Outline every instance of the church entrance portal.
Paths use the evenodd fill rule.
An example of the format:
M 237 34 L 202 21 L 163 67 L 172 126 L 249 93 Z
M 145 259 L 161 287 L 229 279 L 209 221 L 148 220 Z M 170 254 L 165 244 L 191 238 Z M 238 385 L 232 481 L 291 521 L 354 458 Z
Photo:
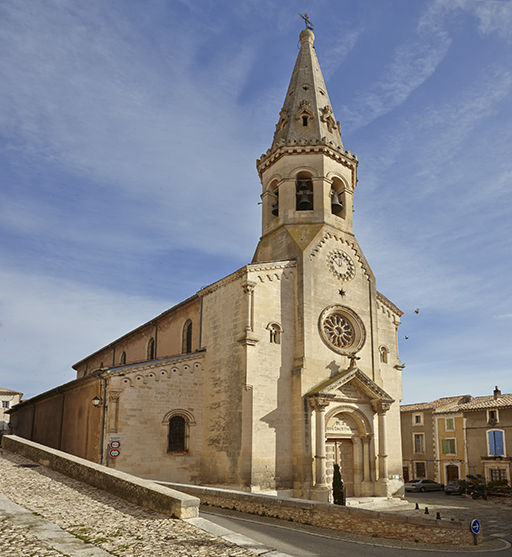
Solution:
M 354 465 L 354 461 L 357 451 L 352 438 L 359 435 L 355 420 L 349 414 L 338 414 L 329 420 L 326 427 L 326 433 L 327 437 L 326 442 L 326 468 L 328 485 L 332 487 L 334 464 L 338 464 L 343 482 L 346 497 L 352 497 L 355 495 L 354 486 L 355 480 Z

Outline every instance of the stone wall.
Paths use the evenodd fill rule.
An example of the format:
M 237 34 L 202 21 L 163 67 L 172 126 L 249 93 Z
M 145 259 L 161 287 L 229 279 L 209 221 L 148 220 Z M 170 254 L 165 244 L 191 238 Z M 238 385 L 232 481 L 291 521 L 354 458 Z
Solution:
M 469 522 L 454 522 L 442 519 L 418 518 L 335 505 L 307 500 L 277 498 L 272 496 L 239 492 L 212 488 L 165 483 L 163 484 L 198 497 L 203 505 L 209 505 L 263 516 L 267 516 L 355 534 L 436 544 L 473 545 L 474 539 Z M 478 535 L 480 542 L 482 534 Z
M 108 468 L 13 435 L 2 436 L 2 448 L 20 454 L 25 457 L 75 479 L 106 491 L 140 506 L 168 515 L 182 519 L 198 517 L 199 500 L 200 499 L 125 473 L 112 470 Z

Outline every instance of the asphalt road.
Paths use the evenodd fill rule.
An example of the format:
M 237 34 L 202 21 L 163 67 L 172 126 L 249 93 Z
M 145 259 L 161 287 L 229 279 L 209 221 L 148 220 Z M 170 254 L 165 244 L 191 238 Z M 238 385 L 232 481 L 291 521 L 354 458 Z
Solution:
M 393 540 L 380 540 L 378 545 L 370 538 L 359 537 L 357 542 L 349 536 L 322 529 L 294 524 L 284 521 L 259 517 L 208 507 L 201 510 L 202 517 L 228 529 L 264 544 L 268 547 L 280 552 L 296 557 L 336 557 L 342 556 L 373 557 L 404 557 L 410 555 L 416 557 L 432 557 L 433 553 L 439 555 L 453 554 L 463 557 L 471 556 L 492 557 L 512 557 L 512 548 L 509 542 L 506 548 L 497 551 L 498 546 L 503 548 L 506 542 L 498 542 L 495 538 L 505 539 L 512 543 L 512 525 L 511 520 L 512 508 L 506 510 L 492 503 L 479 500 L 475 501 L 457 496 L 447 496 L 442 492 L 407 494 L 406 499 L 412 503 L 418 502 L 421 513 L 427 505 L 435 512 L 439 510 L 446 516 L 453 514 L 471 516 L 485 522 L 496 523 L 497 528 L 503 532 L 488 535 L 487 540 L 494 545 L 497 549 L 482 551 L 482 546 L 475 547 L 468 551 L 459 551 L 458 548 L 449 549 L 445 547 L 436 549 L 434 545 L 418 547 L 399 547 L 400 543 Z

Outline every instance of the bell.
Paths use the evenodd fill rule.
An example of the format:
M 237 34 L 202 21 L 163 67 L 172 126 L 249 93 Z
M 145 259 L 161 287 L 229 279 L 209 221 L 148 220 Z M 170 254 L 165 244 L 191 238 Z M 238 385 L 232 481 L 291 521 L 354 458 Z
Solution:
M 343 209 L 343 204 L 340 202 L 338 197 L 336 193 L 333 193 L 331 201 L 331 207 L 332 213 L 336 215 L 340 215 L 342 213 Z
M 302 194 L 299 202 L 297 206 L 298 210 L 312 210 L 313 205 L 309 199 L 308 194 L 309 189 L 306 182 L 302 182 L 298 189 Z
M 313 206 L 313 205 L 309 199 L 308 195 L 305 190 L 303 192 L 301 198 L 298 204 L 298 210 L 312 210 Z
M 272 206 L 272 215 L 277 216 L 279 215 L 279 203 L 277 199 L 276 201 Z

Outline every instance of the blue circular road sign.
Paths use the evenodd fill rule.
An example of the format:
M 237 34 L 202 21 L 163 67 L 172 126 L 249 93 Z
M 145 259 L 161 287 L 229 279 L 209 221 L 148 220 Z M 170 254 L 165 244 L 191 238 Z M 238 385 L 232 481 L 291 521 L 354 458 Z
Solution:
M 474 534 L 478 534 L 480 531 L 481 527 L 480 523 L 477 519 L 473 519 L 471 523 L 471 530 Z

